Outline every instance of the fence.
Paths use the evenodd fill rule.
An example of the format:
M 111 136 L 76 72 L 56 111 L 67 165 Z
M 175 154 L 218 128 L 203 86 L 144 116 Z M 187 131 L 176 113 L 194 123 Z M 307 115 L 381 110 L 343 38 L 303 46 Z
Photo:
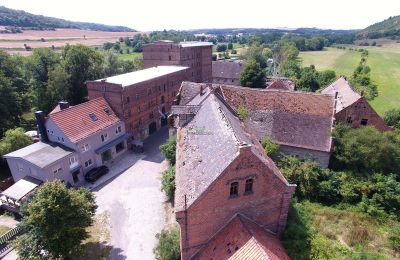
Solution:
M 17 226 L 6 233 L 4 235 L 0 236 L 0 254 L 4 252 L 8 249 L 10 248 L 12 240 L 13 240 L 19 235 L 23 233 L 23 229 Z

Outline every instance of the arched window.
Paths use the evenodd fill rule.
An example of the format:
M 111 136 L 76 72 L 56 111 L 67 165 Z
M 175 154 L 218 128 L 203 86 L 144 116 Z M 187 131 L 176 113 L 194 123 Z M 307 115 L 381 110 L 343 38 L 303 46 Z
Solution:
M 233 182 L 232 184 L 231 182 L 230 192 L 230 196 L 233 197 L 238 196 L 238 182 Z
M 247 179 L 245 185 L 245 194 L 248 194 L 253 192 L 253 179 Z

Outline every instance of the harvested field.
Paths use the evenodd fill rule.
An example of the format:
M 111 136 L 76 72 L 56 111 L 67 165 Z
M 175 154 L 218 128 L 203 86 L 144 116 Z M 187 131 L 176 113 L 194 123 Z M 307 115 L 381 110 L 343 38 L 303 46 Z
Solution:
M 73 29 L 57 29 L 53 31 L 49 31 L 27 30 L 22 33 L 8 34 L 0 34 L 0 49 L 4 49 L 13 53 L 23 51 L 25 50 L 25 44 L 32 48 L 51 47 L 59 48 L 64 46 L 67 44 L 81 44 L 91 46 L 99 46 L 106 42 L 115 42 L 121 37 L 131 37 L 141 32 L 108 32 Z

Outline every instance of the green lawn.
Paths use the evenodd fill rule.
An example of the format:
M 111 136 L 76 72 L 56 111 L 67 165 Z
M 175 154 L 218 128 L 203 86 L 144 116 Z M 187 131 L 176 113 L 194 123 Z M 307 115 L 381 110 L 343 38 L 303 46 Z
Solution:
M 139 57 L 139 58 L 143 56 L 143 54 L 142 53 L 138 53 L 134 52 L 135 53 L 131 53 L 127 54 L 128 53 L 120 54 L 115 54 L 120 58 L 126 60 L 133 60 L 138 57 Z
M 368 64 L 371 68 L 371 78 L 378 86 L 379 96 L 370 103 L 378 113 L 382 115 L 388 109 L 400 107 L 400 45 L 393 45 L 395 46 L 380 48 L 368 48 L 369 53 Z M 333 48 L 328 48 L 324 51 L 306 52 L 302 52 L 300 56 L 303 66 L 314 64 L 318 70 L 333 69 L 337 75 L 342 75 L 351 76 L 360 59 L 360 52 Z

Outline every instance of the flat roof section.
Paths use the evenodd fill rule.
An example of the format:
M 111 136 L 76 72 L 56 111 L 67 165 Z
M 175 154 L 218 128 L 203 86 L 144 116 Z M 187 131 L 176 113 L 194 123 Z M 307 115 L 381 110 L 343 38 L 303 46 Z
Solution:
M 135 84 L 146 81 L 163 76 L 188 69 L 188 67 L 180 66 L 157 66 L 137 71 L 131 72 L 110 77 L 102 79 L 96 80 L 98 82 L 104 81 L 109 83 L 118 84 L 122 86 L 122 87 L 126 87 Z
M 213 46 L 213 43 L 211 42 L 205 42 L 193 41 L 190 41 L 186 42 L 180 42 L 181 47 L 186 48 L 184 47 L 189 47 L 206 46 Z

